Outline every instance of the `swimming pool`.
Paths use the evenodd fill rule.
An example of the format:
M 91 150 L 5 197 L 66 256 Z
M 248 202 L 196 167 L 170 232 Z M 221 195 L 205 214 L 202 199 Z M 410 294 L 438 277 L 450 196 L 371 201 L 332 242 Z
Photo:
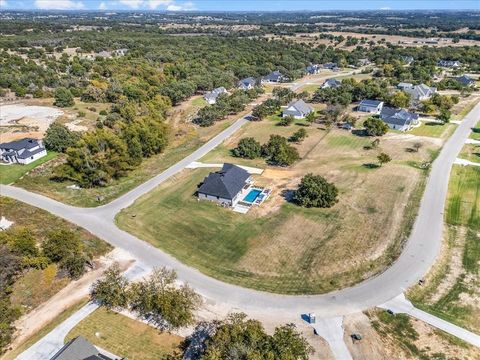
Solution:
M 243 199 L 244 202 L 253 203 L 261 193 L 263 191 L 256 189 L 251 189 L 250 191 Z

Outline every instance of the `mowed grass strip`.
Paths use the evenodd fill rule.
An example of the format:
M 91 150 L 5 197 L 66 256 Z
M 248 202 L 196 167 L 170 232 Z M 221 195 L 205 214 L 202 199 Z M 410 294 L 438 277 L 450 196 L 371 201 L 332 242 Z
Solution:
M 476 227 L 479 225 L 480 217 L 480 167 L 454 165 L 450 178 L 446 220 L 449 225 L 466 225 Z
M 123 358 L 131 360 L 157 360 L 162 358 L 167 355 L 180 354 L 179 346 L 184 339 L 179 336 L 160 331 L 148 325 L 112 311 L 107 310 L 103 307 L 96 310 L 71 330 L 65 338 L 65 343 L 76 337 L 81 335 L 95 345 Z
M 471 132 L 470 138 L 473 139 L 480 140 L 480 122 L 478 122 L 475 127 L 475 128 L 472 129 L 472 134 Z
M 42 164 L 57 157 L 58 153 L 52 151 L 48 151 L 47 155 L 29 164 L 25 165 L 18 164 L 6 165 L 0 165 L 0 184 L 10 184 L 16 181 L 23 176 L 28 172 L 33 169 Z
M 439 138 L 443 138 L 450 131 L 454 128 L 454 124 L 443 124 L 435 122 L 423 122 L 420 126 L 413 129 L 408 132 L 408 134 L 419 136 L 423 136 Z

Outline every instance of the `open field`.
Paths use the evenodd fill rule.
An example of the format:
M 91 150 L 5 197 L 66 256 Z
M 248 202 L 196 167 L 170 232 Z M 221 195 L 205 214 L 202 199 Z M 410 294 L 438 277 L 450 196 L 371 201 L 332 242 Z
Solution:
M 229 153 L 241 137 L 252 136 L 263 144 L 272 133 L 288 136 L 303 125 L 276 126 L 277 121 L 275 117 L 259 122 L 249 123 L 232 138 L 203 158 L 203 162 L 217 163 L 226 161 L 268 169 L 260 176 L 256 176 L 256 184 L 273 189 L 272 196 L 262 206 L 253 209 L 245 216 L 206 202 L 198 202 L 194 196 L 197 186 L 208 173 L 208 169 L 186 170 L 143 197 L 118 215 L 117 222 L 120 227 L 165 250 L 183 262 L 221 280 L 267 291 L 283 293 L 321 293 L 356 283 L 384 269 L 398 254 L 401 244 L 409 233 L 423 189 L 426 172 L 417 166 L 428 159 L 437 148 L 436 142 L 422 139 L 424 146 L 418 153 L 406 151 L 415 141 L 411 136 L 389 134 L 381 139 L 380 149 L 389 153 L 394 161 L 380 168 L 372 168 L 379 150 L 364 150 L 365 146 L 371 143 L 372 139 L 353 135 L 346 131 L 334 129 L 326 131 L 316 125 L 304 127 L 310 136 L 301 144 L 296 146 L 303 160 L 289 168 L 267 167 L 263 159 L 249 160 L 232 158 Z M 286 201 L 284 195 L 296 187 L 301 177 L 309 172 L 320 174 L 336 184 L 340 191 L 339 203 L 330 209 L 304 209 Z M 387 182 L 384 178 L 396 178 Z
M 37 192 L 66 203 L 78 206 L 92 207 L 104 204 L 109 202 L 161 172 L 188 155 L 228 126 L 242 115 L 236 115 L 217 123 L 213 126 L 204 128 L 193 125 L 190 120 L 199 107 L 193 104 L 198 98 L 184 103 L 172 109 L 168 122 L 172 127 L 171 142 L 164 153 L 153 156 L 144 160 L 140 166 L 129 172 L 127 176 L 113 181 L 108 187 L 85 189 L 73 189 L 68 187 L 74 182 L 56 182 L 51 180 L 53 167 L 47 167 L 16 182 L 15 185 L 31 191 Z
M 455 127 L 453 124 L 443 124 L 435 122 L 423 122 L 420 126 L 408 131 L 408 134 L 419 136 L 423 136 L 441 138 L 445 138 L 449 136 L 454 131 Z
M 480 279 L 478 275 L 480 271 L 480 188 L 480 168 L 456 165 L 453 169 L 450 182 L 446 216 L 447 223 L 444 242 L 441 256 L 428 275 L 424 286 L 416 286 L 409 291 L 409 298 L 419 307 L 438 316 L 480 334 Z
M 116 355 L 133 360 L 156 360 L 161 359 L 166 355 L 171 355 L 180 353 L 179 346 L 184 339 L 179 336 L 160 331 L 143 323 L 104 308 L 99 308 L 81 322 L 69 332 L 64 342 L 66 342 L 77 336 L 81 335 L 95 345 L 100 347 Z
M 53 151 L 48 151 L 47 155 L 29 164 L 25 165 L 18 164 L 6 165 L 0 165 L 0 184 L 10 184 L 16 181 L 33 169 L 42 164 L 57 157 L 59 154 Z
M 473 139 L 480 140 L 480 122 L 478 123 L 477 123 L 475 128 L 473 129 L 472 130 L 472 134 L 471 132 L 470 138 Z
M 20 354 L 38 341 L 78 310 L 84 306 L 88 301 L 88 299 L 80 299 L 77 303 L 67 308 L 59 315 L 50 322 L 39 331 L 17 347 L 3 355 L 2 360 L 14 360 Z
M 480 145 L 470 144 L 465 144 L 460 154 L 459 155 L 460 158 L 468 160 L 474 162 L 480 163 Z
M 461 98 L 460 102 L 454 106 L 451 110 L 452 114 L 452 120 L 462 120 L 475 106 L 480 101 L 480 97 L 477 95 L 473 95 L 475 96 L 469 96 L 468 98 L 464 99 Z

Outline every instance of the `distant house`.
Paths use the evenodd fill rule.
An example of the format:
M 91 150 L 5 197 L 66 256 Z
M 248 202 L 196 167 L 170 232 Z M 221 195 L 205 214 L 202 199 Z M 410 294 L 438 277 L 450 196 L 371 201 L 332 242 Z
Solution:
M 235 206 L 242 197 L 242 196 L 248 192 L 252 183 L 249 172 L 233 164 L 225 163 L 220 171 L 210 173 L 204 180 L 198 189 L 198 198 L 213 201 L 223 205 L 231 206 Z
M 457 68 L 461 66 L 461 62 L 457 61 L 447 60 L 440 60 L 437 64 L 438 66 L 452 68 Z
M 108 51 L 102 51 L 98 53 L 95 56 L 95 57 L 110 58 L 112 57 L 112 53 Z
M 407 65 L 409 65 L 414 62 L 414 58 L 411 56 L 403 56 L 402 59 Z
M 467 87 L 471 87 L 475 85 L 475 80 L 474 80 L 466 75 L 461 75 L 463 76 L 457 77 L 454 79 L 462 85 Z
M 47 155 L 47 152 L 41 140 L 34 139 L 30 138 L 26 138 L 14 141 L 0 144 L 0 154 L 1 160 L 7 163 L 12 164 L 10 163 L 28 164 Z
M 309 74 L 318 74 L 321 70 L 321 65 L 317 64 L 311 64 L 306 67 L 306 73 Z
M 384 104 L 384 102 L 376 100 L 362 100 L 358 106 L 356 111 L 371 113 L 376 114 L 380 114 Z
M 302 119 L 304 118 L 309 114 L 315 110 L 311 107 L 311 106 L 307 104 L 301 99 L 293 101 L 287 105 L 286 109 L 282 112 L 282 117 L 292 116 L 297 119 Z
M 359 66 L 366 66 L 371 64 L 371 61 L 367 58 L 361 58 L 363 59 L 358 59 L 357 64 Z
M 338 70 L 338 68 L 337 63 L 331 62 L 330 63 L 326 63 L 321 66 L 325 69 L 334 70 L 334 71 Z
M 418 114 L 408 111 L 404 109 L 393 108 L 384 106 L 380 113 L 380 117 L 390 128 L 395 130 L 406 131 L 411 129 L 413 125 L 417 124 L 418 120 Z
M 117 49 L 112 51 L 112 55 L 115 56 L 125 56 L 127 53 L 129 49 L 125 48 L 120 48 L 122 49 Z
M 97 348 L 87 340 L 81 336 L 78 336 L 70 341 L 61 348 L 50 360 L 121 360 L 122 358 Z
M 341 81 L 338 80 L 334 78 L 332 78 L 327 80 L 322 84 L 321 89 L 332 88 L 336 88 L 341 86 Z
M 223 87 L 219 87 L 212 90 L 212 91 L 205 94 L 204 98 L 208 104 L 215 104 L 219 95 L 222 94 L 226 94 L 227 92 L 227 90 Z
M 281 72 L 277 70 L 278 71 L 274 71 L 267 75 L 263 77 L 262 76 L 261 82 L 264 83 L 278 83 L 287 80 L 287 78 L 281 74 Z
M 248 77 L 248 78 L 241 79 L 237 84 L 237 88 L 243 90 L 248 90 L 253 89 L 256 85 L 256 79 L 252 77 Z
M 430 87 L 424 84 L 417 85 L 413 85 L 409 83 L 398 83 L 397 87 L 410 95 L 412 101 L 421 101 L 429 99 L 437 90 L 435 87 Z

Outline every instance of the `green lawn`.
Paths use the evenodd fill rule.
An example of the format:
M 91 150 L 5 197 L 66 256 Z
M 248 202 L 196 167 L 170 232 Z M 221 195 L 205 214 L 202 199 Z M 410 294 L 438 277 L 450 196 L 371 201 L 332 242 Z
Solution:
M 49 151 L 46 156 L 43 157 L 27 165 L 14 164 L 12 165 L 0 165 L 0 184 L 10 184 L 14 182 L 20 178 L 24 175 L 29 171 L 42 164 L 48 161 L 57 157 L 58 153 L 51 151 Z
M 453 131 L 455 125 L 451 124 L 442 124 L 434 122 L 423 122 L 420 126 L 415 128 L 408 132 L 408 134 L 416 135 L 417 136 L 421 136 L 441 138 L 445 137 L 449 132 Z
M 200 97 L 199 97 L 195 99 L 191 102 L 192 105 L 198 107 L 203 107 L 207 105 L 207 103 L 201 95 Z
M 66 337 L 65 342 L 81 335 L 95 345 L 100 347 L 123 358 L 131 360 L 157 360 L 162 358 L 167 355 L 182 354 L 179 347 L 184 338 L 179 336 L 160 331 L 148 325 L 104 308 L 99 308 L 73 328 Z
M 460 154 L 459 155 L 460 158 L 474 162 L 479 163 L 480 163 L 480 145 L 472 144 L 465 144 Z
M 480 100 L 478 99 L 479 98 L 468 101 L 463 107 L 454 107 L 453 113 L 452 120 L 461 120 L 477 105 Z
M 468 299 L 478 299 L 480 292 L 480 244 L 480 167 L 454 165 L 452 172 L 449 188 L 449 193 L 446 210 L 447 236 L 446 251 L 447 255 L 441 264 L 437 266 L 424 287 L 417 287 L 412 290 L 409 296 L 416 306 L 458 325 L 480 333 L 480 307 L 477 303 Z M 437 289 L 450 272 L 451 263 L 450 258 L 455 250 L 460 251 L 462 271 L 439 299 L 433 301 L 429 300 L 437 293 Z
M 470 138 L 478 140 L 480 140 L 480 122 L 478 123 L 477 123 L 475 128 L 472 129 L 472 134 L 471 132 Z
M 305 91 L 309 93 L 314 93 L 320 86 L 320 84 L 307 84 L 298 89 L 298 92 L 303 92 Z

